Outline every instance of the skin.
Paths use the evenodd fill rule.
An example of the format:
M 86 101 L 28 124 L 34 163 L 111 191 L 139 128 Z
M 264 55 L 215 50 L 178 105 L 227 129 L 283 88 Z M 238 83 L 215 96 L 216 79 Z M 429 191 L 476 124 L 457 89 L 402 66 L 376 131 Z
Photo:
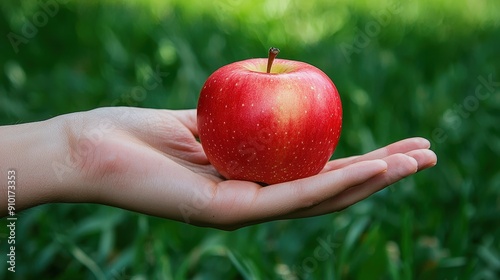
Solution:
M 329 161 L 319 175 L 265 187 L 252 182 L 223 179 L 209 163 L 197 138 L 196 110 L 163 110 L 117 107 L 113 107 L 62 115 L 45 121 L 0 127 L 0 162 L 1 176 L 5 183 L 8 170 L 16 170 L 16 213 L 34 206 L 47 203 L 98 203 L 201 226 L 230 230 L 267 221 L 315 216 L 339 211 L 408 176 L 435 165 L 438 159 L 425 138 L 412 138 L 403 140 L 363 155 Z M 1 183 L 0 201 L 7 201 L 7 184 Z M 7 207 L 1 207 L 0 216 L 7 216 Z

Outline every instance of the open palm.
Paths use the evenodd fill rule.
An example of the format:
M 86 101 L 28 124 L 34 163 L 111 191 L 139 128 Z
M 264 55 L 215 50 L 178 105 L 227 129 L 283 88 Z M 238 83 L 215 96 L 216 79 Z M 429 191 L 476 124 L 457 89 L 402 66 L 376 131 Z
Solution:
M 339 211 L 363 199 L 377 191 L 407 176 L 436 164 L 437 157 L 429 148 L 429 142 L 422 138 L 412 138 L 400 141 L 364 155 L 330 161 L 320 174 L 311 177 L 264 187 L 256 183 L 246 181 L 224 180 L 207 160 L 200 143 L 197 141 L 196 110 L 162 110 L 114 107 L 73 114 L 72 119 L 73 125 L 68 136 L 70 149 L 75 154 L 84 149 L 78 167 L 91 201 L 202 226 L 209 226 L 229 230 L 265 221 L 313 216 Z M 79 130 L 90 131 L 101 128 L 93 133 L 74 133 Z M 88 135 L 94 135 L 94 141 L 85 141 Z

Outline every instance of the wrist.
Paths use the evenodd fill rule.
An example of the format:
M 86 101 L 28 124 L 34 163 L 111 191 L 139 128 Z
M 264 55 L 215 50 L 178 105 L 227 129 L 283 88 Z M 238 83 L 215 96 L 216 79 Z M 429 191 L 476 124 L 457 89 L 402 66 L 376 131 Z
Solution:
M 65 115 L 44 121 L 0 127 L 0 133 L 2 137 L 0 141 L 0 167 L 2 174 L 0 178 L 6 178 L 9 170 L 14 170 L 16 174 L 15 190 L 16 202 L 15 207 L 17 212 L 37 205 L 54 202 L 64 202 L 70 199 L 77 185 L 78 175 L 77 169 L 72 164 L 71 158 L 68 147 L 67 135 L 65 131 Z M 7 189 L 2 187 L 2 192 L 0 199 L 7 202 Z M 6 215 L 8 209 L 0 209 L 0 216 Z M 2 182 L 0 186 L 5 186 L 6 182 Z

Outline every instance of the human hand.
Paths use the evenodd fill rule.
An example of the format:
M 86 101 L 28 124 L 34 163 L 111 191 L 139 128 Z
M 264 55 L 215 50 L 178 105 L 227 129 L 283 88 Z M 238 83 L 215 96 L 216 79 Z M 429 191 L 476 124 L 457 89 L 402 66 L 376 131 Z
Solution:
M 403 140 L 364 155 L 329 161 L 321 173 L 311 177 L 264 187 L 256 183 L 246 181 L 224 180 L 207 160 L 200 143 L 197 141 L 196 110 L 165 110 L 113 107 L 60 116 L 58 122 L 65 140 L 66 162 L 71 162 L 71 167 L 55 173 L 59 182 L 55 197 L 51 202 L 90 202 L 103 204 L 202 226 L 214 227 L 229 230 L 267 221 L 315 216 L 342 210 L 393 183 L 418 171 L 436 165 L 436 155 L 429 149 L 430 143 L 421 137 Z

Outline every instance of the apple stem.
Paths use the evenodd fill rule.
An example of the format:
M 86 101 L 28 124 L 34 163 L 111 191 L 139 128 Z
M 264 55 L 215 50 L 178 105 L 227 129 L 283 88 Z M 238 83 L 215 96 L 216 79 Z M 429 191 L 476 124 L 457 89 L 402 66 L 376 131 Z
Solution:
M 269 73 L 271 72 L 271 68 L 274 60 L 280 51 L 278 48 L 272 47 L 269 49 L 268 60 L 267 69 L 267 73 Z

